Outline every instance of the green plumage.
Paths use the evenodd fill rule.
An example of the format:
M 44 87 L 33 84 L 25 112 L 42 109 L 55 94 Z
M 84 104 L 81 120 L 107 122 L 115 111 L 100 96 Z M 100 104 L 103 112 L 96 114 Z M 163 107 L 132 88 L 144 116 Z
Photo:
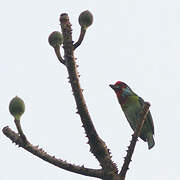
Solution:
M 141 110 L 142 110 L 143 106 L 143 102 L 144 102 L 142 98 L 141 98 L 136 95 L 131 95 L 133 96 L 128 96 L 125 104 L 121 106 L 124 113 L 132 129 L 135 130 L 137 123 L 138 115 Z M 149 149 L 153 147 L 154 145 L 153 135 L 154 133 L 154 127 L 151 114 L 150 111 L 147 116 L 146 121 L 145 121 L 141 131 L 140 138 L 145 141 L 149 141 L 148 142 Z
M 118 98 L 118 100 L 127 119 L 132 129 L 135 130 L 136 127 L 139 114 L 143 107 L 144 101 L 144 100 L 133 92 L 126 84 L 121 82 L 118 82 L 114 85 L 110 85 L 111 88 L 115 91 Z M 148 148 L 151 149 L 155 144 L 153 136 L 154 132 L 154 126 L 152 117 L 150 112 L 149 111 L 145 121 L 140 134 L 140 138 L 143 140 L 148 142 Z

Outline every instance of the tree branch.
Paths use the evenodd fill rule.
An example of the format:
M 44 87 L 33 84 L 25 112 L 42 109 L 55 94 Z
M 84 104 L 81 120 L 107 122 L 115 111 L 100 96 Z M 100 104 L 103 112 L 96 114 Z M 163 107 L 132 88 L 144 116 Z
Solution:
M 2 131 L 3 131 L 4 135 L 5 135 L 13 142 L 14 142 L 21 147 L 38 157 L 56 166 L 65 170 L 83 175 L 92 177 L 101 178 L 102 180 L 103 175 L 103 171 L 100 169 L 94 169 L 86 168 L 83 166 L 78 166 L 73 164 L 67 163 L 67 162 L 60 159 L 55 158 L 55 156 L 52 156 L 48 154 L 42 149 L 37 146 L 34 146 L 28 142 L 25 144 L 23 140 L 20 135 L 12 130 L 7 126 L 8 127 L 4 127 Z
M 122 167 L 119 175 L 121 180 L 124 180 L 130 163 L 132 158 L 133 153 L 134 151 L 137 140 L 141 132 L 141 130 L 146 119 L 146 117 L 149 111 L 150 103 L 146 102 L 145 101 L 144 106 L 142 112 L 140 112 L 140 117 L 138 121 L 138 123 L 133 135 L 132 134 L 132 138 L 129 148 L 128 146 L 127 154 L 125 158 L 124 163 Z
M 104 170 L 116 172 L 118 171 L 116 164 L 111 160 L 111 156 L 109 150 L 106 146 L 106 145 L 98 135 L 93 124 L 90 116 L 83 96 L 81 87 L 80 86 L 78 75 L 76 62 L 75 62 L 73 42 L 72 39 L 72 32 L 71 25 L 69 21 L 69 18 L 67 14 L 61 14 L 60 19 L 61 26 L 63 37 L 63 44 L 65 55 L 64 54 L 65 61 L 69 76 L 70 81 L 77 107 L 77 113 L 79 114 L 84 128 L 89 141 L 87 142 L 90 146 L 90 150 L 94 155 L 97 159 Z

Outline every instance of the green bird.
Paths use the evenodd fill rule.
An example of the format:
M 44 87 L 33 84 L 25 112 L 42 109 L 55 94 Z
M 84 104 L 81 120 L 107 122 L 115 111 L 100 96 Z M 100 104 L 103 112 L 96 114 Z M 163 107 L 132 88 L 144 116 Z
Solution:
M 143 108 L 144 100 L 132 91 L 132 89 L 126 84 L 124 82 L 118 81 L 113 85 L 109 85 L 115 92 L 117 96 L 118 100 L 125 115 L 132 129 L 135 130 L 137 123 L 139 113 L 142 109 Z M 146 140 L 148 144 L 148 148 L 151 149 L 155 144 L 154 137 L 153 139 L 154 131 L 154 125 L 152 117 L 150 111 L 148 113 L 145 121 L 140 134 L 140 138 L 146 142 Z

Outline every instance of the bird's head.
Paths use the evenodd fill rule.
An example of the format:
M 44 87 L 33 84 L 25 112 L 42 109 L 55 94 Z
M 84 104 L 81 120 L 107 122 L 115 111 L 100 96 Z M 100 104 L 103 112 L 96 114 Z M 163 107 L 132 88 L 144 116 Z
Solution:
M 122 89 L 127 87 L 127 86 L 124 82 L 118 81 L 113 85 L 113 84 L 108 85 L 116 92 L 121 91 L 122 91 Z
M 114 85 L 112 84 L 109 85 L 115 92 L 118 98 L 126 97 L 132 94 L 133 92 L 132 91 L 126 83 L 119 81 L 117 81 Z

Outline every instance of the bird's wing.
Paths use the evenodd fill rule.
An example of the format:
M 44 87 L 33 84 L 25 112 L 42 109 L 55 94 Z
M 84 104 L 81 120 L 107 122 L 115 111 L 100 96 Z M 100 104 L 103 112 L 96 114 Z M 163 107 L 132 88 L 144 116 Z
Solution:
M 146 120 L 150 126 L 151 129 L 154 135 L 154 125 L 152 117 L 150 111 L 149 111 L 147 115 L 147 119 Z M 142 107 L 143 107 L 144 103 L 144 101 L 140 96 L 139 98 L 139 102 Z

